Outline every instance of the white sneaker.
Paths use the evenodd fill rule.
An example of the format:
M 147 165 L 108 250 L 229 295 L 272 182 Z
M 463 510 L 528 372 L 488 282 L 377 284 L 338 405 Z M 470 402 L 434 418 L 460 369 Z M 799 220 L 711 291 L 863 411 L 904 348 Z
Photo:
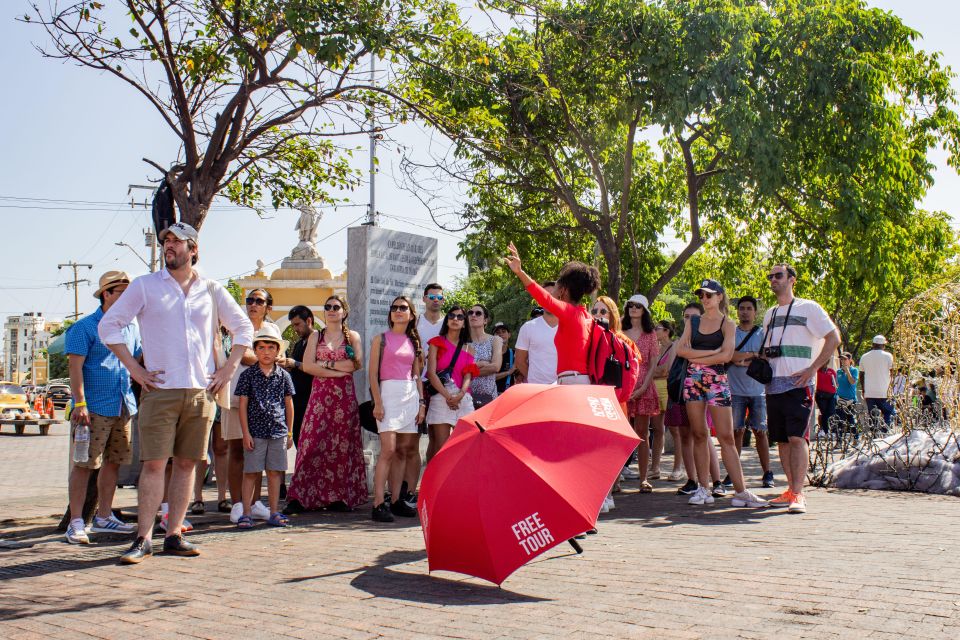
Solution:
M 230 519 L 231 523 L 236 524 L 239 520 L 239 518 L 243 515 L 244 511 L 243 502 L 237 502 L 232 505 L 230 513 Z
M 688 504 L 693 505 L 700 505 L 713 504 L 715 500 L 710 491 L 700 485 L 696 491 L 688 500 Z
M 759 498 L 750 491 L 745 489 L 745 490 L 734 495 L 731 502 L 732 506 L 737 507 L 762 508 L 770 506 L 769 502 Z
M 608 511 L 611 511 L 615 509 L 615 504 L 614 500 L 612 496 L 608 496 L 605 500 L 605 502 L 608 508 Z
M 668 476 L 668 480 L 672 482 L 676 482 L 681 480 L 685 477 L 683 471 L 679 470 L 675 470 Z
M 600 509 L 600 513 L 608 513 L 613 507 L 613 500 L 609 496 L 604 498 L 603 502 Z
M 81 519 L 75 519 L 70 521 L 65 537 L 68 543 L 73 544 L 91 544 L 85 529 L 85 522 Z
M 101 518 L 95 515 L 91 529 L 92 532 L 107 533 L 129 534 L 134 532 L 137 528 L 135 524 L 131 523 L 125 523 L 119 520 L 113 513 L 107 518 Z
M 802 494 L 794 494 L 793 499 L 790 504 L 787 511 L 789 513 L 806 513 L 806 505 L 805 496 Z
M 621 469 L 620 475 L 621 479 L 626 480 L 634 480 L 639 479 L 639 472 L 632 470 L 630 467 L 626 466 Z
M 260 500 L 253 503 L 251 510 L 251 517 L 256 520 L 268 520 L 270 517 L 270 511 Z
M 185 517 L 182 522 L 181 533 L 184 533 L 193 530 L 193 526 L 191 522 Z M 164 513 L 161 518 L 160 527 L 165 533 L 168 529 L 168 513 Z

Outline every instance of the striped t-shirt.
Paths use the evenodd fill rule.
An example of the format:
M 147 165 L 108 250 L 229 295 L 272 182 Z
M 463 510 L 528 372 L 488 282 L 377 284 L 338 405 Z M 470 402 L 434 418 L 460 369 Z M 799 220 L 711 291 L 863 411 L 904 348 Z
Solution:
M 797 386 L 792 376 L 808 368 L 822 347 L 823 338 L 836 328 L 834 324 L 823 308 L 814 301 L 795 297 L 787 321 L 787 312 L 789 304 L 768 309 L 764 317 L 763 326 L 767 337 L 764 347 L 781 345 L 782 336 L 782 356 L 769 361 L 773 370 L 773 380 L 765 387 L 768 395 L 787 392 Z M 771 320 L 775 311 L 776 316 L 771 327 Z

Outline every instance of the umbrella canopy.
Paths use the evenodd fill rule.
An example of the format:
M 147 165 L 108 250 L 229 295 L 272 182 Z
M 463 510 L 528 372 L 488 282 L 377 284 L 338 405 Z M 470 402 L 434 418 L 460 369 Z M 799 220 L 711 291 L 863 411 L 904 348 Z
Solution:
M 626 419 L 612 387 L 581 385 L 565 386 L 525 384 L 513 386 L 493 402 L 459 420 L 449 440 L 426 467 L 417 504 L 423 531 L 430 570 L 450 570 L 475 576 L 499 584 L 523 564 L 548 549 L 594 527 L 603 500 L 639 439 Z

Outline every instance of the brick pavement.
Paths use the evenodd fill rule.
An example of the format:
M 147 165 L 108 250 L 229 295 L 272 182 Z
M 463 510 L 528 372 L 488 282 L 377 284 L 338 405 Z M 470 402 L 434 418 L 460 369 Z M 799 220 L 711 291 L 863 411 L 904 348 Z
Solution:
M 367 509 L 348 514 L 308 514 L 294 518 L 295 527 L 238 532 L 217 514 L 196 518 L 191 540 L 203 545 L 204 556 L 192 559 L 157 556 L 134 568 L 115 564 L 128 540 L 102 538 L 89 548 L 68 547 L 53 530 L 51 517 L 8 523 L 0 539 L 0 638 L 156 638 L 169 636 L 208 638 L 311 638 L 436 637 L 477 638 L 613 637 L 634 638 L 850 638 L 957 637 L 960 633 L 960 562 L 956 526 L 960 505 L 956 498 L 894 493 L 812 490 L 806 516 L 790 516 L 781 511 L 732 509 L 726 499 L 707 509 L 689 507 L 662 480 L 653 494 L 641 495 L 632 487 L 617 499 L 617 510 L 601 517 L 600 534 L 584 541 L 585 555 L 575 557 L 565 545 L 553 549 L 510 577 L 501 589 L 478 580 L 444 572 L 428 575 L 420 530 L 408 522 L 380 526 L 369 521 Z M 4 468 L 10 442 L 0 438 L 0 469 Z M 130 492 L 122 492 L 121 504 L 131 507 Z

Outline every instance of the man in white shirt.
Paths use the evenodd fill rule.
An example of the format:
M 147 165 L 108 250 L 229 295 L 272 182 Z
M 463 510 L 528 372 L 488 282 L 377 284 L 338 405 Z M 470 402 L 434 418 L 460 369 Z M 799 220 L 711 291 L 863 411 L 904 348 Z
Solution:
M 143 462 L 138 488 L 138 538 L 120 560 L 126 564 L 134 564 L 153 554 L 151 539 L 155 515 L 163 497 L 164 471 L 168 459 L 173 458 L 172 473 L 168 489 L 168 525 L 162 551 L 173 555 L 196 556 L 200 551 L 181 537 L 182 523 L 191 494 L 196 463 L 205 459 L 209 435 L 215 413 L 214 394 L 231 380 L 246 349 L 234 347 L 225 365 L 217 370 L 214 355 L 214 340 L 221 324 L 231 333 L 235 347 L 250 347 L 253 335 L 252 323 L 221 284 L 201 277 L 193 268 L 198 256 L 197 231 L 187 224 L 176 223 L 159 233 L 166 265 L 163 270 L 134 279 L 123 294 L 104 315 L 98 327 L 100 337 L 143 388 L 139 412 L 141 458 Z M 140 365 L 127 348 L 121 332 L 135 317 L 140 327 L 144 365 Z
M 519 377 L 518 381 L 537 384 L 554 384 L 557 380 L 557 352 L 555 341 L 558 323 L 558 318 L 551 313 L 543 311 L 542 315 L 526 322 L 520 328 L 515 349 L 515 363 Z M 552 296 L 554 292 L 555 282 L 550 281 L 541 284 Z
M 862 356 L 859 365 L 863 387 L 863 394 L 868 412 L 872 414 L 874 407 L 880 412 L 887 427 L 891 425 L 895 412 L 888 393 L 890 387 L 891 371 L 894 365 L 893 355 L 885 351 L 886 339 L 883 335 L 876 335 L 872 341 L 872 349 Z

